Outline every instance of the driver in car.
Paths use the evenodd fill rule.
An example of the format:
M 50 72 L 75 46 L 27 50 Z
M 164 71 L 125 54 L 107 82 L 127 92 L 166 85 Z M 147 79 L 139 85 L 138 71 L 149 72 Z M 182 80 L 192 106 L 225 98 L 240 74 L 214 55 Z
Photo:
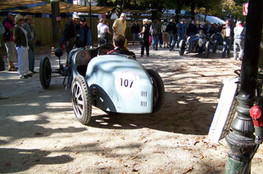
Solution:
M 122 54 L 127 55 L 132 58 L 135 59 L 136 59 L 136 57 L 134 53 L 130 51 L 124 46 L 125 42 L 125 37 L 123 35 L 115 34 L 113 37 L 113 43 L 114 49 L 110 51 L 107 52 L 107 54 L 114 55 Z

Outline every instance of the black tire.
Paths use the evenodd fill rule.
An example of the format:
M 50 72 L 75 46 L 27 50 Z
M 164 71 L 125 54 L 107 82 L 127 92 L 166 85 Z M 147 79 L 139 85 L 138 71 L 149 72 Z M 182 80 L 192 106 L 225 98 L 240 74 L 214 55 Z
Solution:
M 75 116 L 77 120 L 81 123 L 85 125 L 87 125 L 90 120 L 92 109 L 91 99 L 87 84 L 85 81 L 84 77 L 80 76 L 78 76 L 73 80 L 72 85 L 71 91 L 72 93 L 72 103 Z
M 180 56 L 183 56 L 186 48 L 185 41 L 183 40 L 182 39 L 179 43 L 179 52 Z
M 46 89 L 50 86 L 51 79 L 51 75 L 52 71 L 50 61 L 48 57 L 43 57 L 45 58 L 42 58 L 40 62 L 39 75 L 40 81 L 43 88 Z
M 210 44 L 211 46 L 210 42 L 206 42 L 205 47 L 205 57 L 208 58 L 209 57 L 210 49 Z
M 165 90 L 164 85 L 162 79 L 159 74 L 155 71 L 151 69 L 147 69 L 147 71 L 153 82 L 153 86 L 154 90 L 153 95 L 154 93 L 153 98 L 153 112 L 155 112 L 159 111 L 164 103 L 165 97 Z
M 218 45 L 218 41 L 216 39 L 213 44 L 213 53 L 216 53 Z

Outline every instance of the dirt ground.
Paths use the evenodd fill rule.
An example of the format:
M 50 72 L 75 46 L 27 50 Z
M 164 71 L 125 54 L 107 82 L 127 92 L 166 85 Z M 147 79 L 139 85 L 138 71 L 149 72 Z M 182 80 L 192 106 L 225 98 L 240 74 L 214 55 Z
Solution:
M 150 50 L 150 57 L 139 57 L 140 49 L 138 45 L 128 47 L 137 54 L 137 60 L 146 67 L 157 70 L 164 81 L 166 98 L 163 108 L 157 113 L 146 115 L 131 115 L 119 114 L 111 117 L 97 108 L 93 107 L 91 120 L 88 126 L 82 125 L 75 119 L 69 95 L 62 86 L 63 78 L 59 76 L 52 77 L 51 87 L 47 91 L 41 88 L 38 73 L 28 79 L 19 79 L 17 72 L 0 71 L 0 95 L 10 97 L 0 102 L 0 173 L 47 174 L 90 174 L 134 174 L 220 174 L 224 171 L 228 148 L 224 140 L 219 143 L 210 143 L 207 137 L 217 102 L 217 97 L 220 86 L 223 79 L 235 77 L 233 71 L 240 68 L 241 62 L 233 60 L 233 58 L 220 58 L 220 54 L 214 54 L 209 58 L 205 58 L 200 55 L 190 54 L 180 57 L 177 51 L 170 51 L 166 49 L 160 49 L 156 51 Z M 252 174 L 263 173 L 263 149 L 260 148 L 253 159 L 252 164 Z M 36 63 L 36 71 L 38 71 L 40 57 L 47 56 L 52 59 L 52 66 L 57 67 L 57 59 L 50 53 L 50 47 L 37 48 Z

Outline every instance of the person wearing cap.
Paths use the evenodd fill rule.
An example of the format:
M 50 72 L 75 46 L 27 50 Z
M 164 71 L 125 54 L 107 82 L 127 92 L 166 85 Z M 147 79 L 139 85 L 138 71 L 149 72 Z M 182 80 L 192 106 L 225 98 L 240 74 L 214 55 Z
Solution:
M 8 13 L 7 17 L 4 19 L 3 24 L 5 28 L 5 33 L 3 34 L 3 38 L 6 49 L 7 55 L 8 67 L 8 71 L 15 71 L 18 69 L 14 66 L 14 62 L 16 58 L 16 50 L 14 41 L 13 36 L 13 32 L 15 24 L 14 23 L 14 18 L 15 14 L 11 13 Z
M 77 36 L 76 25 L 79 24 L 79 18 L 80 18 L 77 14 L 73 14 L 72 19 L 65 24 L 65 26 L 63 34 L 65 45 L 66 52 L 69 54 L 69 53 L 73 48 L 75 44 L 76 38 Z
M 86 18 L 82 17 L 80 19 L 80 23 L 76 25 L 77 36 L 76 39 L 76 47 L 90 47 L 92 46 L 91 37 L 91 31 L 89 26 L 87 25 Z
M 125 13 L 121 13 L 120 17 L 115 20 L 112 27 L 114 35 L 115 34 L 123 35 L 125 38 L 126 24 L 126 15 Z
M 242 60 L 242 59 L 244 55 L 244 43 L 245 33 L 245 29 L 242 24 L 242 21 L 237 21 L 236 26 L 234 29 L 234 43 L 233 47 L 234 49 L 234 59 L 237 60 Z M 239 53 L 238 55 L 238 51 L 239 49 Z

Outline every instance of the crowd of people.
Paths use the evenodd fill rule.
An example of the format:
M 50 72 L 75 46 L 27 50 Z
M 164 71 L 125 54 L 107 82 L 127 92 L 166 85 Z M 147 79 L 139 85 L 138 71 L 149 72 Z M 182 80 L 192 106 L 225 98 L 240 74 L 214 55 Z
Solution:
M 235 60 L 242 60 L 244 53 L 244 48 L 245 28 L 242 23 L 242 21 L 237 21 L 236 26 L 232 28 L 230 25 L 230 21 L 227 19 L 224 25 L 220 24 L 209 24 L 205 21 L 198 25 L 196 23 L 193 19 L 190 23 L 186 23 L 185 19 L 181 19 L 180 22 L 176 22 L 173 18 L 168 21 L 170 22 L 154 20 L 151 24 L 151 21 L 145 19 L 143 22 L 144 27 L 148 22 L 149 29 L 149 33 L 147 37 L 152 37 L 148 40 L 150 41 L 149 45 L 152 45 L 153 50 L 158 50 L 158 44 L 160 48 L 167 48 L 171 51 L 175 51 L 175 47 L 179 48 L 179 44 L 182 39 L 186 39 L 187 37 L 197 35 L 201 33 L 206 36 L 211 38 L 212 41 L 215 34 L 221 38 L 223 46 L 222 53 L 222 57 L 230 57 L 230 51 L 233 44 L 233 51 Z M 143 38 L 143 42 L 148 39 Z M 143 47 L 142 52 L 141 56 L 143 56 Z M 146 46 L 146 51 L 148 56 L 147 48 Z M 142 28 L 143 32 L 144 30 L 143 26 Z
M 19 14 L 8 13 L 4 20 L 2 24 L 4 28 L 3 38 L 6 50 L 7 55 L 8 71 L 18 71 L 20 78 L 25 78 L 32 77 L 33 73 L 35 73 L 34 69 L 35 65 L 35 58 L 34 54 L 35 46 L 37 38 L 34 25 L 32 22 L 32 16 L 30 15 L 23 16 Z M 15 67 L 14 63 L 17 58 L 17 67 Z
M 221 38 L 223 47 L 222 52 L 222 57 L 230 57 L 230 51 L 233 45 L 234 56 L 235 60 L 242 60 L 244 53 L 244 48 L 245 28 L 242 23 L 242 21 L 237 21 L 236 26 L 231 28 L 230 21 L 227 19 L 224 25 L 220 24 L 209 24 L 205 21 L 200 24 L 196 24 L 195 20 L 191 20 L 188 24 L 185 19 L 181 19 L 178 23 L 175 19 L 171 19 L 168 21 L 163 21 L 156 19 L 153 21 L 146 19 L 144 19 L 141 26 L 137 20 L 132 22 L 131 29 L 132 42 L 133 46 L 137 40 L 141 45 L 141 56 L 142 58 L 146 50 L 146 56 L 149 56 L 149 50 L 152 45 L 152 50 L 158 50 L 158 48 L 167 48 L 171 51 L 174 51 L 176 46 L 178 49 L 180 41 L 187 38 L 187 37 L 197 35 L 201 33 L 206 36 L 211 38 L 212 41 L 215 34 Z M 122 30 L 121 34 L 125 35 Z
M 233 44 L 234 58 L 237 60 L 242 59 L 244 52 L 244 45 L 245 27 L 243 26 L 241 21 L 238 21 L 235 28 L 231 28 L 229 19 L 228 21 L 227 19 L 225 25 L 210 24 L 209 26 L 207 22 L 197 25 L 194 20 L 188 22 L 184 19 L 177 21 L 171 19 L 168 21 L 163 21 L 156 19 L 153 21 L 146 19 L 144 19 L 141 24 L 138 20 L 132 21 L 131 29 L 129 35 L 131 35 L 131 41 L 133 45 L 138 42 L 140 43 L 141 53 L 140 51 L 141 57 L 150 55 L 150 48 L 157 50 L 160 48 L 169 49 L 170 51 L 174 51 L 176 46 L 178 49 L 180 40 L 185 39 L 189 36 L 197 35 L 201 30 L 203 34 L 210 36 L 216 33 L 220 33 L 223 43 L 222 57 L 230 57 L 230 51 Z M 37 38 L 35 29 L 31 15 L 22 16 L 21 14 L 14 15 L 13 13 L 9 13 L 2 23 L 5 31 L 3 37 L 7 53 L 8 71 L 18 71 L 20 78 L 26 78 L 30 77 L 35 73 L 34 68 L 35 57 L 34 52 Z M 73 14 L 72 18 L 65 24 L 63 35 L 63 41 L 66 52 L 68 53 L 75 47 L 84 47 L 89 48 L 93 46 L 92 35 L 91 28 L 87 25 L 86 18 Z M 105 18 L 99 19 L 97 26 L 97 32 L 98 46 L 110 43 L 117 40 L 125 38 L 124 43 L 124 48 L 121 48 L 122 52 L 125 47 L 128 51 L 128 41 L 126 36 L 127 32 L 127 27 L 126 14 L 122 13 L 113 23 L 111 28 Z M 17 67 L 14 66 L 14 62 L 17 57 Z M 113 40 L 109 41 L 112 36 Z

